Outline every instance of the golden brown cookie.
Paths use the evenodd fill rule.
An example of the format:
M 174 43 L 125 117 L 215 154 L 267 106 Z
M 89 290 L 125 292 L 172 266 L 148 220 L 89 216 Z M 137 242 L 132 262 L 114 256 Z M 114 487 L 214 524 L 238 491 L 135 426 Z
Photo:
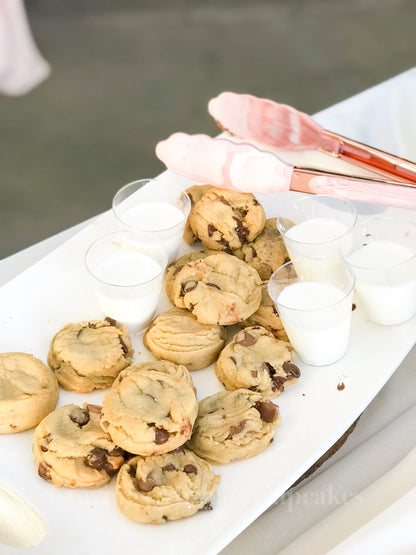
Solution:
M 218 378 L 228 391 L 232 391 L 237 389 L 244 388 L 259 392 L 266 398 L 273 398 L 281 394 L 285 387 L 295 382 L 300 375 L 300 369 L 293 363 L 294 351 L 290 343 L 276 339 L 272 333 L 260 326 L 252 326 L 244 329 L 236 334 L 231 342 L 223 349 L 216 363 L 215 371 Z
M 145 457 L 138 456 L 131 459 L 122 467 L 117 480 L 116 491 L 116 502 L 121 511 L 130 519 L 142 523 L 161 524 L 169 520 L 177 520 L 191 516 L 200 510 L 212 510 L 211 500 L 220 480 L 219 476 L 214 475 L 210 464 L 200 458 L 191 451 L 184 448 L 180 448 L 170 453 Z
M 99 424 L 101 407 L 96 405 L 84 404 L 82 408 L 74 404 L 70 404 L 58 408 L 43 419 L 37 427 L 34 435 L 33 452 L 38 468 L 39 476 L 58 487 L 79 488 L 98 488 L 109 482 L 112 476 L 116 474 L 125 459 L 125 453 L 112 440 L 108 433 L 104 432 Z
M 268 292 L 268 282 L 262 284 L 262 298 L 261 303 L 256 312 L 255 312 L 245 320 L 239 324 L 241 327 L 245 327 L 259 325 L 267 329 L 278 339 L 289 341 L 288 337 L 278 312 Z
M 101 423 L 102 427 L 108 432 L 116 443 L 128 452 L 145 456 L 169 452 L 184 444 L 190 437 L 198 409 L 196 397 L 193 387 L 177 377 L 161 371 L 137 369 L 133 371 L 127 369 L 120 373 L 116 381 L 104 398 Z
M 193 231 L 206 247 L 218 250 L 237 249 L 246 243 L 254 240 L 263 229 L 265 224 L 265 211 L 253 194 L 240 192 L 227 189 L 213 188 L 196 203 L 189 217 L 189 221 Z
M 111 386 L 115 378 L 121 370 L 130 364 L 134 352 L 128 331 L 125 326 L 118 328 L 114 320 L 106 319 L 102 321 L 97 320 L 66 324 L 54 337 L 51 343 L 48 356 L 48 364 L 53 369 L 60 384 L 65 389 L 80 392 L 89 392 L 95 389 L 103 389 Z
M 212 464 L 225 464 L 238 459 L 244 459 L 252 457 L 263 451 L 273 440 L 274 430 L 280 423 L 281 419 L 278 406 L 271 401 L 266 399 L 259 393 L 244 389 L 240 389 L 232 392 L 223 391 L 205 398 L 200 402 L 198 415 L 191 440 L 187 445 L 198 455 Z
M 0 434 L 17 433 L 34 427 L 50 412 L 55 408 L 59 395 L 59 389 L 57 380 L 53 372 L 41 361 L 30 354 L 10 352 L 12 353 L 0 353 Z
M 227 335 L 226 330 L 220 325 L 199 323 L 189 310 L 173 308 L 167 311 L 158 315 L 153 321 L 145 333 L 143 339 L 144 345 L 159 359 L 163 359 L 184 365 L 190 370 L 205 368 L 215 361 L 219 353 L 224 346 Z
M 257 270 L 262 280 L 268 280 L 274 271 L 282 265 L 290 260 L 290 259 L 281 235 L 276 226 L 276 218 L 266 219 L 265 227 L 262 232 L 252 241 L 245 244 L 240 248 L 233 251 L 234 255 L 243 260 Z
M 207 256 L 204 260 L 199 260 L 185 264 L 176 275 L 173 286 L 173 300 L 175 305 L 180 308 L 186 308 L 192 312 L 198 322 L 208 324 L 231 325 L 246 319 L 257 310 L 261 301 L 261 281 L 257 272 L 244 262 L 233 256 L 225 253 Z

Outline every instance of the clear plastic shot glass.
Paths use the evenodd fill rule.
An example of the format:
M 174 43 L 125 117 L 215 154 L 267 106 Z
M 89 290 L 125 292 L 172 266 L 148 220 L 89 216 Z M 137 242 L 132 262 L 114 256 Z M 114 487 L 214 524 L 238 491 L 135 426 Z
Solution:
M 163 245 L 167 253 L 169 262 L 176 259 L 181 242 L 185 226 L 191 207 L 191 202 L 187 194 L 181 187 L 155 179 L 142 179 L 128 184 L 121 188 L 113 198 L 112 208 L 115 216 L 126 228 L 148 233 L 158 239 Z
M 166 266 L 168 261 L 166 252 L 161 242 L 147 234 L 133 231 L 117 231 L 102 236 L 92 243 L 86 253 L 85 260 L 86 267 L 90 275 L 94 291 L 99 305 L 104 315 L 126 325 L 132 333 L 143 330 L 153 317 L 158 303 Z
M 352 300 L 355 281 L 353 273 L 339 257 L 331 261 L 336 271 L 331 275 L 319 278 L 314 271 L 308 271 L 311 267 L 306 259 L 296 259 L 285 264 L 274 272 L 269 281 L 269 293 L 276 307 L 290 341 L 300 359 L 307 364 L 315 366 L 322 366 L 331 364 L 341 359 L 348 350 L 351 323 L 352 305 Z
M 339 241 L 355 226 L 357 219 L 357 214 L 354 205 L 346 200 L 326 195 L 307 195 L 292 202 L 285 211 L 285 217 L 277 217 L 277 227 L 282 236 L 291 259 L 303 259 L 304 264 L 313 265 L 318 273 L 323 275 L 333 272 L 330 260 L 339 258 Z
M 381 217 L 369 221 L 353 229 L 340 243 L 340 254 L 353 271 L 356 277 L 356 291 L 358 299 L 369 321 L 379 324 L 388 325 L 399 324 L 408 320 L 416 314 L 416 224 L 411 222 L 395 218 Z

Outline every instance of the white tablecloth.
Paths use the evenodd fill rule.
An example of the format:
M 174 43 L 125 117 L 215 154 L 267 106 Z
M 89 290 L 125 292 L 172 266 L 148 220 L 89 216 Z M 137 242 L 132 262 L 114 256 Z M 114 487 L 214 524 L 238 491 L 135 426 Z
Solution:
M 401 534 L 404 548 L 416 553 L 416 545 L 410 522 L 414 522 L 415 483 L 405 477 L 409 470 L 409 459 L 414 463 L 416 440 L 416 351 L 414 347 L 396 372 L 363 414 L 355 430 L 344 446 L 309 478 L 284 496 L 231 543 L 222 553 L 228 555 L 285 553 L 290 554 L 301 554 L 342 553 L 403 553 L 394 541 Z M 416 161 L 416 68 L 317 114 L 316 118 L 323 127 Z M 0 261 L 0 286 L 72 236 L 86 224 L 80 224 L 45 241 Z M 374 542 L 381 530 L 388 533 L 383 552 Z M 382 211 L 379 207 L 361 205 L 360 210 L 370 213 Z M 296 155 L 287 154 L 287 158 L 295 161 Z M 325 156 L 325 165 L 330 167 L 330 160 Z M 416 213 L 412 217 L 416 222 Z

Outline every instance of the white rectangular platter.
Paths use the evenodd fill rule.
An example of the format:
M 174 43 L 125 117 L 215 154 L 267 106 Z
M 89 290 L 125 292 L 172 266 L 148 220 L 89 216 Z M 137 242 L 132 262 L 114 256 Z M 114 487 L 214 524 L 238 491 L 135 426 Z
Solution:
M 399 365 L 413 345 L 416 335 L 416 317 L 399 326 L 376 326 L 366 321 L 358 304 L 353 314 L 350 347 L 347 355 L 339 362 L 329 367 L 315 368 L 299 364 L 303 374 L 296 384 L 288 388 L 276 401 L 281 410 L 282 422 L 276 432 L 274 442 L 261 454 L 251 459 L 215 468 L 216 473 L 221 475 L 221 482 L 212 500 L 213 510 L 199 513 L 191 518 L 158 526 L 136 524 L 128 519 L 117 509 L 114 496 L 114 478 L 109 485 L 97 490 L 72 490 L 54 487 L 38 477 L 31 450 L 33 430 L 14 435 L 0 435 L 0 481 L 22 494 L 39 512 L 45 520 L 48 535 L 40 545 L 29 550 L 31 554 L 98 553 L 102 555 L 118 553 L 125 555 L 141 553 L 164 554 L 216 554 L 265 510 L 297 480 L 345 431 L 367 406 Z M 106 213 L 64 244 L 0 289 L 0 352 L 17 351 L 31 353 L 45 362 L 51 338 L 65 323 L 102 317 L 89 283 L 83 260 L 86 249 L 97 236 L 118 228 L 111 213 Z M 220 390 L 221 386 L 212 367 L 192 373 L 199 399 Z M 285 213 L 285 207 L 296 193 L 282 193 L 258 197 L 269 217 Z M 413 212 L 357 204 L 361 220 L 380 212 L 416 220 Z M 105 393 L 78 394 L 61 390 L 59 404 L 91 402 L 100 403 Z M 143 347 L 139 337 L 134 337 L 135 362 L 154 359 Z M 188 186 L 189 181 L 166 172 L 162 178 Z M 26 552 L 0 545 L 0 554 Z M 165 309 L 167 300 L 162 298 L 159 310 Z M 339 392 L 336 386 L 342 381 L 346 388 Z

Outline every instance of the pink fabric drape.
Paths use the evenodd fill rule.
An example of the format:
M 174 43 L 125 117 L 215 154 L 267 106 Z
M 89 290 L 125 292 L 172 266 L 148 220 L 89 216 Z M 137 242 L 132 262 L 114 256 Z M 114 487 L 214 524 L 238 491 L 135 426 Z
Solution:
M 48 77 L 50 73 L 50 65 L 44 60 L 33 39 L 22 0 L 0 0 L 0 94 L 12 96 L 19 96 L 24 95 Z

